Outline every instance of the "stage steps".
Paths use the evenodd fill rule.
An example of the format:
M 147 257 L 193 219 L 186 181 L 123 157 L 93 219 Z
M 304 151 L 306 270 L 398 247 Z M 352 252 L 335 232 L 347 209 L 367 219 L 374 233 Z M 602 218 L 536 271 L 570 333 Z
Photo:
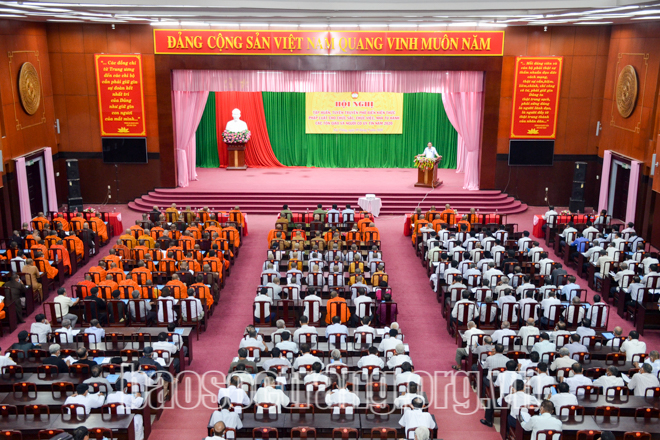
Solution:
M 159 188 L 128 204 L 130 209 L 140 212 L 149 212 L 155 205 L 163 209 L 174 203 L 181 207 L 189 206 L 193 208 L 208 207 L 213 210 L 228 210 L 237 205 L 243 211 L 250 214 L 274 214 L 279 212 L 284 204 L 288 204 L 290 209 L 295 212 L 301 212 L 307 209 L 313 210 L 316 205 L 320 203 L 327 209 L 333 202 L 341 208 L 347 204 L 357 207 L 358 197 L 363 197 L 365 193 L 351 192 L 334 193 L 330 191 L 321 193 L 265 192 L 246 192 L 192 191 L 181 188 L 173 189 Z M 451 191 L 440 188 L 429 193 L 422 203 L 425 194 L 397 192 L 376 193 L 382 201 L 381 215 L 393 215 L 410 213 L 419 205 L 425 212 L 432 204 L 441 211 L 447 202 L 461 213 L 473 207 L 484 213 L 517 214 L 525 211 L 528 206 L 498 190 L 468 191 Z

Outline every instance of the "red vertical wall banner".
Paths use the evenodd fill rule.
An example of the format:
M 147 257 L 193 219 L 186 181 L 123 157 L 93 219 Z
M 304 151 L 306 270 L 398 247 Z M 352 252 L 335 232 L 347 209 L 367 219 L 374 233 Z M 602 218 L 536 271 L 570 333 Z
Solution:
M 144 118 L 144 105 L 141 55 L 109 54 L 95 54 L 95 62 L 101 136 L 146 136 L 146 126 Z
M 512 111 L 511 130 L 510 138 L 547 139 L 554 139 L 556 135 L 556 129 L 561 80 L 563 57 L 516 57 Z

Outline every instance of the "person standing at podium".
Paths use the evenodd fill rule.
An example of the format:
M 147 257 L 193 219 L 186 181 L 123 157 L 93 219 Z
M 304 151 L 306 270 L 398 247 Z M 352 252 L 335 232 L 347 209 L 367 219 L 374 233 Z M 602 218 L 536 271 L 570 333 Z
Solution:
M 429 142 L 423 153 L 424 157 L 430 159 L 434 159 L 440 156 L 437 151 L 435 147 L 433 146 L 431 142 Z

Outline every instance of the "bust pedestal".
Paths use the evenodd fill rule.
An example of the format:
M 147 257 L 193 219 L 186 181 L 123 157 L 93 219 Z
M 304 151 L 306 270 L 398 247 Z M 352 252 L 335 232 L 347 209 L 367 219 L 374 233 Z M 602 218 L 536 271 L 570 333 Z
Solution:
M 247 167 L 245 163 L 245 153 L 246 143 L 232 143 L 227 145 L 228 159 L 228 163 L 227 170 L 247 170 Z

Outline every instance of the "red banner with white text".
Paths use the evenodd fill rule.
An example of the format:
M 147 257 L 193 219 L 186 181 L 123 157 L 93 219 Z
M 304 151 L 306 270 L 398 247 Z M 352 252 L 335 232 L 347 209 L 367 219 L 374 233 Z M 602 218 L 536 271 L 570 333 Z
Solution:
M 283 55 L 380 56 L 503 56 L 504 31 L 302 31 L 284 30 L 280 31 L 234 30 L 210 30 L 154 29 L 154 48 L 156 54 L 217 55 Z
M 511 138 L 548 139 L 554 139 L 556 135 L 557 116 L 560 94 L 563 57 L 516 57 L 512 111 L 511 130 Z
M 105 137 L 111 136 L 115 137 L 122 136 L 146 136 L 146 126 L 144 116 L 144 106 L 142 72 L 142 62 L 141 55 L 107 54 L 95 54 L 96 75 L 101 135 Z

